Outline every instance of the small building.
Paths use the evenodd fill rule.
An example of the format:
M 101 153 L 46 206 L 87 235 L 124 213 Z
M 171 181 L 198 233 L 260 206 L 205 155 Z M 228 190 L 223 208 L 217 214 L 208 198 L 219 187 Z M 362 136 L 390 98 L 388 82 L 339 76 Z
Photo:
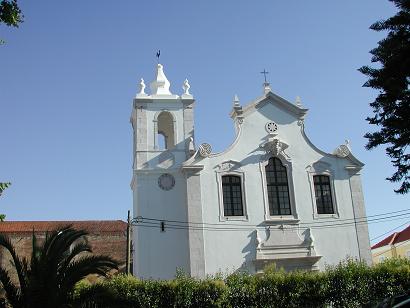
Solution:
M 410 258 L 410 225 L 400 232 L 396 232 L 385 238 L 376 244 L 371 247 L 372 258 L 374 264 L 380 263 L 388 258 L 402 257 L 403 258 Z
M 126 260 L 127 232 L 127 223 L 120 220 L 113 220 L 101 221 L 98 220 L 94 221 L 8 221 L 0 222 L 0 233 L 7 235 L 11 240 L 19 257 L 30 259 L 32 251 L 32 238 L 33 232 L 40 241 L 45 239 L 47 232 L 50 232 L 60 227 L 69 225 L 76 229 L 81 229 L 88 232 L 87 241 L 91 246 L 94 254 L 110 256 L 120 262 L 120 270 L 124 270 Z M 0 263 L 2 267 L 8 269 L 12 272 L 10 254 L 0 247 Z
M 298 269 L 311 270 L 324 269 L 326 264 L 336 264 L 347 257 L 357 258 L 371 264 L 370 243 L 360 173 L 364 165 L 353 155 L 348 141 L 336 147 L 331 154 L 317 148 L 305 134 L 305 118 L 308 112 L 299 99 L 292 103 L 272 92 L 269 83 L 265 82 L 260 96 L 243 106 L 235 95 L 230 115 L 237 136 L 228 148 L 218 153 L 212 152 L 212 142 L 196 145 L 194 131 L 194 112 L 196 101 L 191 93 L 188 79 L 182 83 L 183 94 L 172 93 L 162 65 L 158 63 L 155 78 L 150 84 L 151 92 L 147 95 L 145 81 L 141 80 L 139 92 L 133 100 L 131 123 L 133 127 L 133 175 L 131 184 L 134 201 L 134 273 L 140 278 L 172 279 L 178 267 L 196 278 L 217 273 L 243 270 L 253 273 L 261 272 L 265 266 L 273 263 L 288 270 Z M 337 125 L 325 129 L 341 129 Z

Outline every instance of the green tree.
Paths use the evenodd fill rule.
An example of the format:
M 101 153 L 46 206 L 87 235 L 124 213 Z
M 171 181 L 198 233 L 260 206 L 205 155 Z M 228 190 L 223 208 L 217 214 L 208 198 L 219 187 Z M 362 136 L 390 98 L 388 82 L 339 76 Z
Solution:
M 11 185 L 11 184 L 10 182 L 2 183 L 0 181 L 0 196 L 2 195 L 3 191 Z
M 98 256 L 90 254 L 92 251 L 89 243 L 80 240 L 89 233 L 82 230 L 76 230 L 68 226 L 56 230 L 47 235 L 43 244 L 39 244 L 33 230 L 32 255 L 30 260 L 18 256 L 10 238 L 0 233 L 0 245 L 10 253 L 17 277 L 17 285 L 6 268 L 0 266 L 0 280 L 8 304 L 15 308 L 53 307 L 70 307 L 74 300 L 73 295 L 74 287 L 76 283 L 90 274 L 105 276 L 112 269 L 118 269 L 118 263 L 108 256 Z
M 23 16 L 21 11 L 17 3 L 17 0 L 2 0 L 0 3 L 0 24 L 4 23 L 5 25 L 9 26 L 18 27 L 21 22 L 23 22 Z M 4 44 L 4 41 L 0 39 L 0 44 Z
M 0 196 L 2 195 L 3 191 L 11 185 L 11 183 L 9 182 L 5 183 L 1 183 L 0 181 Z M 3 222 L 5 220 L 6 216 L 5 214 L 0 214 L 0 222 Z
M 400 186 L 395 192 L 403 194 L 408 193 L 410 188 L 410 151 L 409 147 L 410 139 L 410 93 L 409 89 L 410 75 L 410 0 L 388 0 L 395 4 L 399 11 L 393 17 L 371 24 L 370 29 L 377 31 L 388 31 L 387 37 L 378 42 L 378 46 L 369 52 L 372 54 L 371 62 L 378 63 L 380 68 L 364 66 L 358 70 L 370 78 L 363 86 L 373 88 L 379 91 L 379 96 L 369 105 L 373 108 L 374 116 L 366 118 L 369 123 L 380 127 L 379 131 L 367 133 L 364 137 L 368 138 L 367 149 L 371 149 L 386 144 L 386 154 L 390 157 L 395 170 L 392 176 L 386 179 L 392 182 L 400 182 Z

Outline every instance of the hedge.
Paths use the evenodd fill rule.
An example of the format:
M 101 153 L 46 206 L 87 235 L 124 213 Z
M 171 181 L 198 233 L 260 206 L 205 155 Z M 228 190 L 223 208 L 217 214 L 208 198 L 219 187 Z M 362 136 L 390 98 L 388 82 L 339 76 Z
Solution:
M 284 307 L 370 307 L 386 298 L 406 293 L 410 290 L 410 261 L 406 259 L 390 259 L 380 264 L 370 267 L 362 263 L 351 260 L 342 261 L 339 265 L 327 268 L 322 272 L 306 272 L 298 271 L 289 273 L 273 268 L 269 268 L 261 275 L 252 275 L 245 273 L 235 273 L 225 277 L 213 277 L 201 280 L 195 279 L 179 273 L 175 279 L 169 281 L 147 280 L 140 280 L 132 276 L 118 275 L 93 285 L 83 283 L 77 284 L 74 296 L 78 302 L 78 307 L 109 308 L 146 307 Z

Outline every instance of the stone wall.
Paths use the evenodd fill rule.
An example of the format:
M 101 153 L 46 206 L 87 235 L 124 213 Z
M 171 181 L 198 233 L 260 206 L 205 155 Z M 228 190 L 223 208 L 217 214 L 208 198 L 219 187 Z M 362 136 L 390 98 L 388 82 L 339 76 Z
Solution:
M 120 271 L 125 271 L 126 256 L 127 236 L 126 237 L 127 223 L 120 221 L 116 221 L 116 227 L 105 231 L 102 223 L 99 227 L 99 222 L 93 222 L 93 227 L 88 230 L 89 234 L 86 238 L 92 249 L 94 255 L 106 255 L 111 257 L 118 261 L 120 265 Z M 6 227 L 2 229 L 2 223 L 0 223 L 0 233 L 7 235 L 11 240 L 19 257 L 30 260 L 32 251 L 32 231 L 13 231 Z M 14 267 L 11 261 L 11 254 L 2 247 L 0 247 L 0 265 L 11 273 L 14 278 Z M 35 231 L 35 235 L 40 243 L 45 240 L 46 232 L 48 231 Z M 17 222 L 5 222 L 8 224 Z M 25 222 L 18 222 L 20 225 Z

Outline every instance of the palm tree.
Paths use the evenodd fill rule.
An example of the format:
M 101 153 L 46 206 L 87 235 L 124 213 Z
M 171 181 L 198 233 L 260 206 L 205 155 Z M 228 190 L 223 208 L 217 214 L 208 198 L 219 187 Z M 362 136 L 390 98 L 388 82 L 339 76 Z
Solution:
M 106 276 L 110 270 L 118 268 L 118 262 L 107 256 L 98 256 L 90 254 L 92 251 L 89 243 L 79 240 L 88 234 L 85 230 L 75 230 L 69 225 L 48 233 L 43 244 L 39 244 L 33 230 L 32 255 L 30 260 L 18 256 L 10 240 L 7 236 L 0 234 L 0 246 L 4 247 L 10 253 L 17 276 L 18 284 L 13 281 L 9 272 L 4 268 L 0 266 L 0 279 L 8 304 L 15 308 L 23 308 L 42 307 L 46 308 L 65 307 L 70 307 L 73 301 L 72 295 L 75 284 L 82 279 L 91 274 Z

